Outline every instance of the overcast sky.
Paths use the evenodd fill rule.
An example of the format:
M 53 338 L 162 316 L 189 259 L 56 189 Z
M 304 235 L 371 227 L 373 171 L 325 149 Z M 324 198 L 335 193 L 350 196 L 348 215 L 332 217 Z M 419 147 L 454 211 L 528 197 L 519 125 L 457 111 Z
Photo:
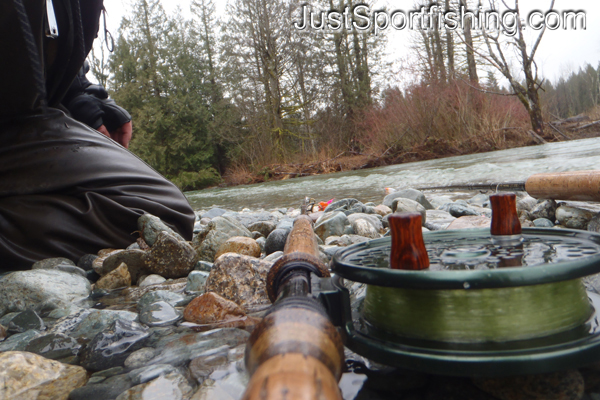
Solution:
M 600 1 L 592 0 L 556 0 L 554 8 L 559 11 L 585 11 L 587 15 L 587 29 L 546 31 L 544 38 L 537 53 L 536 60 L 545 78 L 554 81 L 585 64 L 589 63 L 597 67 L 600 60 Z M 128 0 L 103 0 L 109 16 L 107 21 L 110 32 L 116 37 L 121 17 L 126 16 L 129 9 Z M 389 59 L 405 57 L 409 54 L 408 47 L 408 41 L 410 34 L 408 30 L 398 31 L 391 31 L 388 47 Z M 520 0 L 522 11 L 543 10 L 550 6 L 550 0 Z M 391 10 L 401 10 L 406 11 L 414 9 L 412 0 L 381 1 Z M 172 13 L 178 5 L 185 11 L 189 10 L 190 0 L 164 0 L 163 5 L 167 12 Z M 220 15 L 225 15 L 226 0 L 215 0 Z M 528 34 L 534 34 L 531 30 Z M 511 4 L 512 0 L 506 1 Z

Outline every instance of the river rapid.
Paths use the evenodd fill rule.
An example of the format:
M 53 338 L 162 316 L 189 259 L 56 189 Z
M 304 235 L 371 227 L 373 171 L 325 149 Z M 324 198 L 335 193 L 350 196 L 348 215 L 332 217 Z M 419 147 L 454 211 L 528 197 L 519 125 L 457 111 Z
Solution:
M 365 203 L 371 201 L 379 203 L 385 195 L 385 187 L 401 188 L 442 185 L 461 183 L 516 181 L 523 180 L 535 173 L 600 169 L 600 138 L 587 139 L 563 142 L 432 160 L 361 170 L 231 187 L 209 189 L 185 193 L 195 210 L 209 209 L 214 206 L 238 211 L 244 208 L 257 209 L 271 209 L 285 207 L 298 207 L 305 195 L 320 201 L 332 199 L 355 198 Z

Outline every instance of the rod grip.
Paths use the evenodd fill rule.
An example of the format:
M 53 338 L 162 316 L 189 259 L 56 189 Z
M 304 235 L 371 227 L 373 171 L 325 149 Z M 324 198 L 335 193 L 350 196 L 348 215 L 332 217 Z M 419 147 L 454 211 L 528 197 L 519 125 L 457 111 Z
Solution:
M 295 219 L 292 231 L 289 234 L 284 249 L 284 254 L 288 254 L 298 252 L 308 254 L 317 257 L 319 256 L 318 244 L 315 237 L 312 226 L 312 221 L 310 217 L 302 215 Z
M 578 171 L 554 173 L 547 173 L 535 174 L 528 178 L 525 184 L 525 189 L 530 196 L 540 199 L 570 200 L 577 201 L 600 201 L 600 171 L 591 170 L 593 171 Z

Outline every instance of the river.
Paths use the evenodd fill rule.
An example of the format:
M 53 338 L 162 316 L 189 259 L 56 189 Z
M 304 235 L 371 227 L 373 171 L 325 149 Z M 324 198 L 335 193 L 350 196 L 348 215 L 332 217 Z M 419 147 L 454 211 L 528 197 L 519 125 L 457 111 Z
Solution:
M 330 199 L 355 198 L 365 203 L 371 201 L 379 204 L 385 195 L 385 187 L 404 188 L 426 186 L 444 185 L 467 182 L 486 182 L 523 180 L 535 173 L 600 169 L 600 138 L 592 138 L 476 154 L 395 165 L 377 168 L 306 177 L 225 188 L 217 188 L 185 193 L 195 210 L 208 209 L 215 206 L 237 211 L 244 208 L 259 209 L 270 209 L 284 207 L 298 207 L 305 195 L 314 198 L 318 201 L 325 201 Z

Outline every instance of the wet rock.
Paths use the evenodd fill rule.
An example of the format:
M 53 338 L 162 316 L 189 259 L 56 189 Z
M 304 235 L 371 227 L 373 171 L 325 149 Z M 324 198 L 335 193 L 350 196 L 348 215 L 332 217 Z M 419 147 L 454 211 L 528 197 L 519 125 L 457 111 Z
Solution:
M 264 250 L 265 254 L 268 255 L 278 251 L 283 251 L 289 232 L 289 230 L 283 229 L 276 229 L 271 232 L 267 238 L 265 243 Z
M 428 229 L 432 231 L 442 230 L 447 228 L 456 218 L 451 215 L 447 212 L 442 210 L 426 210 L 427 218 L 427 222 L 423 225 Z
M 87 380 L 87 374 L 84 368 L 63 364 L 53 360 L 49 360 L 36 354 L 23 352 L 8 352 L 0 354 L 0 383 L 0 399 L 38 399 L 67 400 L 70 392 L 75 389 L 84 385 Z
M 198 261 L 194 269 L 199 271 L 203 271 L 210 272 L 211 268 L 212 270 L 213 263 L 211 262 L 202 261 Z
M 459 218 L 465 216 L 477 216 L 481 215 L 478 212 L 467 206 L 461 204 L 453 203 L 452 204 L 448 204 L 444 206 L 440 207 L 440 210 L 446 211 L 454 217 Z
M 277 224 L 276 229 L 283 229 L 289 231 L 291 231 L 293 227 L 294 220 L 290 218 L 286 218 L 282 220 Z
M 224 348 L 216 352 L 216 353 L 198 357 L 192 360 L 189 366 L 190 374 L 196 379 L 201 381 L 207 377 L 218 368 L 222 367 L 235 359 L 230 361 L 229 356 L 229 349 Z
M 190 400 L 210 400 L 214 399 L 225 400 L 236 400 L 241 392 L 242 394 L 249 381 L 248 374 L 244 372 L 240 372 L 235 368 L 229 368 L 225 369 L 219 369 L 215 371 L 206 379 L 202 383 L 198 390 Z
M 159 290 L 145 293 L 139 300 L 136 307 L 140 310 L 146 307 L 151 304 L 159 301 L 163 301 L 175 307 L 181 306 L 186 303 L 186 298 L 180 294 L 171 292 L 166 290 Z
M 192 300 L 184 310 L 184 319 L 189 322 L 193 322 L 199 324 L 210 324 L 234 320 L 238 320 L 246 316 L 245 312 L 239 305 L 232 301 L 226 299 L 213 292 L 208 292 Z
M 132 282 L 136 282 L 141 275 L 149 273 L 148 272 L 145 260 L 146 251 L 140 250 L 126 250 L 112 253 L 104 259 L 100 268 L 93 269 L 98 273 L 103 276 L 114 270 L 124 263 L 125 263 L 129 271 Z
M 225 218 L 234 223 L 240 224 L 250 231 L 250 226 L 258 222 L 271 222 L 276 223 L 278 218 L 271 213 L 267 212 L 243 212 L 236 213 L 238 212 L 228 212 L 222 215 L 221 217 Z
M 161 232 L 166 232 L 172 236 L 178 241 L 186 241 L 181 236 L 168 226 L 159 218 L 153 215 L 149 214 L 144 214 L 138 218 L 138 229 L 142 238 L 148 245 L 152 247 L 159 238 Z
M 139 282 L 138 286 L 142 288 L 145 287 L 153 285 L 160 284 L 166 281 L 166 278 L 156 274 L 151 274 L 147 276 L 144 279 Z
M 116 320 L 111 326 L 96 335 L 81 354 L 81 365 L 89 370 L 95 371 L 99 371 L 111 368 L 117 366 L 121 366 L 130 353 L 143 347 L 145 341 L 149 336 L 148 330 L 141 325 L 132 321 Z
M 192 271 L 188 276 L 187 280 L 187 284 L 185 290 L 186 293 L 193 292 L 203 292 L 207 280 L 210 272 L 200 271 Z
M 131 380 L 127 374 L 118 375 L 110 377 L 97 384 L 89 384 L 72 391 L 69 396 L 69 400 L 103 400 L 114 399 L 122 393 L 133 386 Z
M 266 262 L 274 263 L 275 262 L 284 255 L 283 251 L 278 251 L 273 253 L 272 253 L 265 257 L 264 260 Z
M 557 207 L 557 203 L 553 200 L 541 200 L 530 210 L 531 218 L 534 220 L 538 218 L 545 218 L 554 221 L 556 220 L 555 215 Z
M 87 273 L 82 269 L 74 265 L 73 261 L 63 258 L 53 258 L 40 261 L 34 263 L 31 269 L 33 270 L 38 269 L 54 270 L 58 270 L 69 273 L 73 273 L 81 276 L 85 278 Z
M 265 285 L 266 275 L 271 267 L 271 263 L 254 258 L 231 253 L 227 253 L 220 257 L 215 263 L 207 281 L 205 288 L 207 292 L 212 291 L 236 303 L 245 308 L 261 304 L 269 304 L 266 292 Z
M 0 325 L 0 342 L 5 340 L 7 336 L 7 332 L 6 328 L 2 325 Z
M 245 255 L 253 257 L 260 257 L 261 253 L 261 249 L 254 239 L 247 237 L 234 237 L 230 238 L 224 243 L 220 246 L 215 256 L 215 260 L 223 254 L 230 252 L 238 254 Z
M 49 359 L 58 360 L 68 357 L 77 356 L 82 345 L 73 338 L 62 334 L 49 334 L 41 336 L 32 339 L 25 348 L 25 351 L 37 354 Z
M 65 258 L 59 257 L 57 258 L 50 258 L 42 260 L 36 262 L 32 265 L 31 269 L 53 269 L 57 266 L 62 264 L 74 266 L 76 265 L 72 260 Z
M 164 290 L 176 293 L 182 293 L 184 290 L 187 283 L 187 278 L 181 278 L 179 279 L 169 280 L 161 284 L 153 285 L 141 288 L 137 287 L 131 287 L 124 289 L 122 294 L 125 296 L 125 300 L 137 303 L 141 298 L 144 294 L 151 292 Z
M 119 267 L 118 267 L 99 279 L 96 283 L 96 288 L 109 290 L 124 287 L 131 286 L 132 279 L 126 264 L 122 262 Z
M 140 368 L 144 366 L 158 354 L 157 350 L 151 347 L 145 347 L 131 353 L 124 362 L 124 366 L 127 368 L 134 369 Z
M 354 212 L 363 212 L 364 208 L 363 203 L 356 199 L 348 198 L 349 199 L 344 199 L 333 202 L 326 207 L 324 211 L 326 213 L 337 211 L 343 212 L 346 211 L 354 210 Z
M 166 375 L 173 372 L 178 372 L 177 368 L 172 366 L 168 364 L 153 364 L 155 365 L 144 366 L 131 371 L 128 374 L 132 381 L 134 385 L 139 385 L 153 380 L 162 375 Z
M 19 313 L 13 318 L 10 321 L 8 325 L 8 331 L 12 333 L 22 333 L 29 330 L 34 330 L 41 331 L 45 329 L 45 325 L 43 321 L 36 312 L 30 309 Z
M 147 268 L 151 272 L 162 276 L 166 278 L 179 278 L 187 275 L 193 270 L 198 258 L 197 253 L 191 245 L 183 241 L 179 241 L 173 236 L 165 232 L 160 232 L 153 246 L 144 256 Z
M 575 370 L 537 375 L 527 375 L 514 377 L 498 378 L 479 378 L 473 380 L 474 384 L 481 389 L 486 392 L 501 400 L 580 400 L 584 393 L 584 383 L 583 378 L 579 372 Z
M 181 319 L 182 315 L 171 305 L 164 301 L 158 301 L 145 306 L 140 310 L 139 319 L 141 323 L 151 327 L 156 326 L 163 326 L 172 325 Z
M 115 400 L 146 400 L 152 398 L 167 398 L 170 400 L 180 400 L 187 399 L 193 394 L 193 389 L 182 374 L 173 372 L 157 378 L 147 383 L 135 386 L 127 390 L 119 395 Z
M 588 224 L 594 215 L 593 213 L 588 211 L 577 208 L 564 205 L 562 205 L 557 208 L 555 212 L 555 216 L 559 223 L 564 226 L 570 229 L 574 229 L 587 230 Z
M 390 194 L 385 197 L 383 201 L 383 205 L 390 207 L 394 210 L 393 204 L 396 199 L 401 198 L 408 199 L 417 202 L 427 210 L 434 209 L 433 205 L 427 200 L 423 193 L 417 190 L 413 189 L 404 189 Z
M 545 218 L 538 218 L 533 221 L 533 226 L 543 228 L 550 228 L 554 226 L 554 223 L 551 221 Z
M 199 255 L 200 259 L 204 261 L 213 262 L 218 249 L 228 239 L 235 236 L 251 237 L 252 236 L 251 232 L 238 222 L 232 222 L 228 219 L 221 217 L 216 217 L 208 224 L 206 232 L 203 236 L 200 234 L 194 238 L 193 245 Z
M 375 207 L 374 208 L 375 213 L 382 216 L 383 217 L 387 215 L 392 213 L 392 209 L 388 206 L 382 204 Z
M 93 310 L 81 310 L 75 313 L 69 315 L 58 320 L 52 328 L 50 333 L 63 334 L 84 341 L 90 340 L 117 320 L 133 321 L 138 317 L 137 313 L 125 311 L 107 310 Z
M 400 197 L 395 199 L 394 199 L 391 207 L 394 213 L 405 212 L 417 212 L 421 214 L 422 218 L 423 225 L 426 221 L 426 209 L 420 204 L 416 201 Z
M 489 196 L 481 193 L 480 193 L 467 200 L 467 203 L 473 205 L 480 206 L 478 207 L 483 207 L 484 204 L 489 201 Z
M 92 270 L 92 264 L 95 259 L 99 257 L 98 256 L 94 254 L 85 254 L 78 260 L 77 265 L 77 266 L 85 271 L 89 271 Z
M 0 343 L 0 352 L 17 351 L 23 351 L 27 346 L 31 340 L 40 334 L 40 331 L 34 330 L 28 330 L 28 331 L 21 333 L 14 334 L 7 338 L 7 339 Z
M 371 239 L 375 239 L 381 237 L 380 233 L 373 226 L 370 222 L 365 219 L 360 218 L 353 221 L 352 223 L 352 227 L 356 235 L 362 236 Z
M 277 224 L 275 222 L 271 221 L 260 221 L 252 223 L 247 227 L 251 231 L 255 231 L 259 232 L 262 236 L 266 237 L 275 229 Z
M 315 233 L 324 241 L 327 237 L 332 236 L 340 236 L 344 234 L 344 228 L 349 225 L 349 221 L 347 216 L 342 212 L 336 211 L 331 213 L 327 212 L 315 223 L 314 229 Z
M 340 237 L 331 237 L 326 240 L 325 245 L 328 246 L 340 246 L 344 247 L 363 242 L 367 241 L 369 238 L 357 235 L 344 235 Z
M 175 366 L 180 366 L 195 358 L 213 353 L 218 349 L 224 346 L 233 347 L 244 345 L 247 341 L 250 334 L 245 330 L 234 328 L 222 328 L 200 333 L 187 333 L 179 335 L 170 335 L 158 341 L 154 346 L 162 352 L 149 362 L 149 364 L 169 364 Z
M 517 209 L 520 210 L 531 212 L 538 202 L 538 200 L 528 195 L 517 201 Z
M 377 216 L 373 214 L 355 213 L 356 214 L 349 215 L 348 218 L 349 221 L 352 226 L 353 222 L 359 219 L 365 220 L 371 224 L 379 234 L 382 230 L 383 232 L 382 218 Z M 358 235 L 360 233 L 354 232 Z
M 0 316 L 10 312 L 21 311 L 32 309 L 38 312 L 43 310 L 47 311 L 57 308 L 65 307 L 69 304 L 79 301 L 87 297 L 91 291 L 90 282 L 82 276 L 55 270 L 36 269 L 36 270 L 12 272 L 0 279 Z
M 201 218 L 204 219 L 206 218 L 211 219 L 218 217 L 226 213 L 228 211 L 223 209 L 215 207 L 206 212 L 207 213 L 202 214 Z
M 455 219 L 446 229 L 449 230 L 460 229 L 483 228 L 489 228 L 491 224 L 491 219 L 486 217 L 480 216 L 466 216 Z

